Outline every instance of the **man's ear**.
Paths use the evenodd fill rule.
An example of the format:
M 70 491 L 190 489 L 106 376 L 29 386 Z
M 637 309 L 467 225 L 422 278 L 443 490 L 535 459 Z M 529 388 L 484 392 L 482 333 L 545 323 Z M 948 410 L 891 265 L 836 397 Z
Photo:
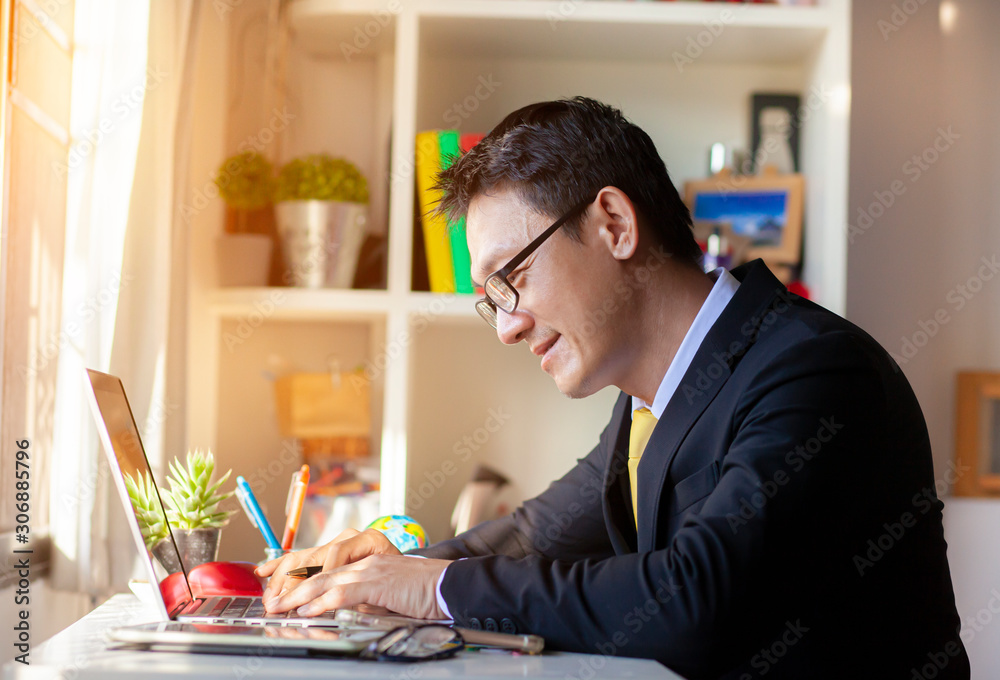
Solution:
M 632 257 L 636 252 L 638 245 L 638 223 L 636 210 L 632 202 L 624 192 L 614 186 L 606 186 L 599 192 L 593 209 L 597 212 L 597 235 L 615 259 L 624 261 Z

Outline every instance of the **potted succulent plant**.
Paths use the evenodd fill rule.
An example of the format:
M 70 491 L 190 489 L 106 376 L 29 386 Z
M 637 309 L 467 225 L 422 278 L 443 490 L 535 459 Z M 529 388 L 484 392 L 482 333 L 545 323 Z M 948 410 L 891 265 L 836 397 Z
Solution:
M 272 164 L 263 156 L 253 151 L 247 151 L 227 158 L 218 168 L 214 181 L 227 205 L 227 232 L 216 240 L 217 269 L 219 273 L 219 283 L 223 286 L 267 286 L 274 242 L 270 234 L 261 232 L 256 227 L 262 224 L 266 225 L 274 219 L 270 215 L 274 180 Z
M 169 574 L 181 570 L 177 558 L 178 551 L 187 570 L 203 563 L 216 561 L 221 530 L 234 511 L 221 511 L 218 504 L 232 495 L 233 491 L 222 493 L 218 490 L 229 478 L 231 470 L 226 472 L 219 480 L 213 481 L 215 462 L 212 452 L 188 451 L 185 467 L 176 458 L 169 465 L 171 474 L 166 478 L 170 488 L 163 492 L 166 516 L 170 529 L 169 534 L 159 501 L 149 477 L 134 479 L 126 473 L 125 482 L 133 506 L 136 510 L 145 544 Z M 177 552 L 170 543 L 170 532 L 177 546 Z
M 133 477 L 130 473 L 125 473 L 124 478 L 127 491 L 139 522 L 142 535 L 147 549 L 151 551 L 170 574 L 180 570 L 180 566 L 176 559 L 175 552 L 169 548 L 169 533 L 167 527 L 167 520 L 152 483 L 148 470 L 144 476 Z
M 216 560 L 221 530 L 235 511 L 223 511 L 218 508 L 220 502 L 232 496 L 233 492 L 220 493 L 218 488 L 230 478 L 231 470 L 227 471 L 218 481 L 213 481 L 215 462 L 213 453 L 194 450 L 187 453 L 185 467 L 175 458 L 169 465 L 171 475 L 166 478 L 170 487 L 166 494 L 167 514 L 169 523 L 185 566 L 189 569 L 199 564 Z
M 274 193 L 276 217 L 287 268 L 286 281 L 294 286 L 315 287 L 351 288 L 362 243 L 366 234 L 368 193 L 367 181 L 355 165 L 344 159 L 333 158 L 325 154 L 315 154 L 292 160 L 281 168 L 277 178 Z

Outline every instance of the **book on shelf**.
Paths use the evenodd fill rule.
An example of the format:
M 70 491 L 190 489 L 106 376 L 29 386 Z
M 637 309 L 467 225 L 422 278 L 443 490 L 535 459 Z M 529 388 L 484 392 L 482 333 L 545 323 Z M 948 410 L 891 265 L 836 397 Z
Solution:
M 439 172 L 448 167 L 483 138 L 483 133 L 460 133 L 456 130 L 430 130 L 417 133 L 416 143 L 416 170 L 418 215 L 429 281 L 429 287 L 432 292 L 456 292 L 460 294 L 471 294 L 475 292 L 471 276 L 471 261 L 467 245 L 464 218 L 454 223 L 435 211 L 441 199 L 441 191 L 434 188 Z M 415 254 L 419 246 L 415 243 Z
M 454 221 L 448 220 L 447 228 L 450 241 L 452 261 L 456 292 L 460 294 L 470 294 L 474 292 L 471 277 L 471 261 L 466 239 L 465 222 L 464 217 Z M 462 153 L 459 140 L 459 134 L 457 130 L 439 130 L 438 135 L 440 154 L 440 165 L 442 170 L 446 169 L 452 165 Z
M 455 292 L 455 282 L 447 220 L 436 209 L 441 197 L 441 191 L 434 188 L 440 168 L 440 148 L 437 130 L 418 132 L 416 140 L 416 173 L 420 214 L 431 291 L 440 293 Z

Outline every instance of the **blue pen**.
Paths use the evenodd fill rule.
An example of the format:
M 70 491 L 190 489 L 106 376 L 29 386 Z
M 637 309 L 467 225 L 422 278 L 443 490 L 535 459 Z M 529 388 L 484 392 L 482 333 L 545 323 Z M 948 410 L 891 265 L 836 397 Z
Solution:
M 250 486 L 242 476 L 238 476 L 236 480 L 237 485 L 236 495 L 252 525 L 259 530 L 270 548 L 281 551 L 281 545 L 272 530 L 264 514 L 254 496 Z

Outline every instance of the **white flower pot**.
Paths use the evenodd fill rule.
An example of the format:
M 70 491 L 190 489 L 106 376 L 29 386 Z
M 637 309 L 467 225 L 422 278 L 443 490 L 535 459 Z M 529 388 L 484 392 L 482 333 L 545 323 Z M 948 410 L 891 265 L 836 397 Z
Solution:
M 273 241 L 270 236 L 262 234 L 226 234 L 216 239 L 216 255 L 219 286 L 245 286 L 258 287 L 267 285 L 273 246 Z
M 275 205 L 278 233 L 281 238 L 286 267 L 285 281 L 291 285 L 312 288 L 351 288 L 361 247 L 367 230 L 367 205 L 347 202 L 310 200 L 280 202 Z

